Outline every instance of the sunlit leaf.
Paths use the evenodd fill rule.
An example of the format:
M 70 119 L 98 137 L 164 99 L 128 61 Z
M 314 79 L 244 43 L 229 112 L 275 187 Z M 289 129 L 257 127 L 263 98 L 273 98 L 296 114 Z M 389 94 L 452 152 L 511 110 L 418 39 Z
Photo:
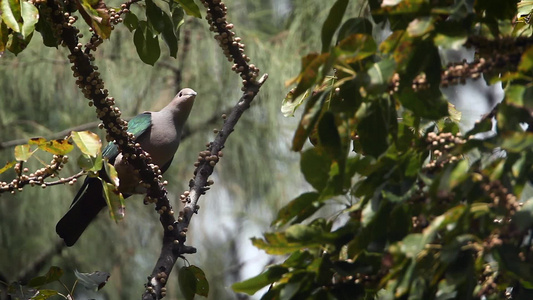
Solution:
M 122 194 L 118 190 L 118 177 L 115 168 L 110 164 L 106 162 L 105 167 L 106 172 L 113 183 L 111 183 L 101 180 L 103 187 L 104 194 L 109 211 L 110 217 L 116 222 L 117 222 L 123 219 L 125 215 L 125 211 L 124 198 Z
M 101 148 L 102 144 L 100 139 L 98 135 L 89 131 L 83 131 L 79 132 L 75 131 L 71 131 L 71 136 L 73 140 L 80 150 L 84 154 L 95 157 L 101 152 Z
M 0 169 L 0 174 L 1 174 L 15 166 L 17 162 L 15 161 L 10 161 L 12 162 L 8 162 L 1 168 Z
M 39 18 L 39 14 L 38 10 L 32 3 L 22 0 L 21 5 L 21 15 L 23 20 L 22 29 L 21 33 L 22 33 L 23 38 L 30 36 L 33 32 L 35 28 L 35 24 L 37 23 Z
M 50 140 L 43 143 L 38 144 L 38 147 L 43 150 L 52 154 L 57 155 L 65 155 L 67 154 L 74 149 L 74 145 L 67 139 L 58 139 L 54 140 Z
M 22 161 L 26 162 L 33 154 L 36 150 L 31 151 L 29 143 L 24 145 L 17 145 L 14 150 L 15 158 L 18 161 Z
M 18 22 L 21 18 L 20 4 L 19 0 L 0 0 L 1 13 L 1 17 L 5 24 L 15 32 L 21 32 L 21 24 Z

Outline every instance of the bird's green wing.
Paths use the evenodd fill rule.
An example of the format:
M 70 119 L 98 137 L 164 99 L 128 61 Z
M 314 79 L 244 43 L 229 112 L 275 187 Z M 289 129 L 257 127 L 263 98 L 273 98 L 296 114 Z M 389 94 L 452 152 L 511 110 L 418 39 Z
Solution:
M 150 128 L 151 124 L 151 112 L 145 112 L 138 115 L 131 119 L 128 123 L 128 132 L 133 134 L 137 140 L 146 130 Z M 107 144 L 102 153 L 105 158 L 108 158 L 110 163 L 113 163 L 115 159 L 119 152 L 118 148 L 114 142 Z

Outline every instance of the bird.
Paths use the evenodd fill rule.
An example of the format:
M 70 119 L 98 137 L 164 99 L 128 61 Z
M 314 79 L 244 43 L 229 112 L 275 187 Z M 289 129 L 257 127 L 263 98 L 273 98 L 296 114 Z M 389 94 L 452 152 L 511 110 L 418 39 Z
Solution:
M 179 146 L 183 128 L 193 106 L 197 93 L 189 88 L 185 88 L 178 92 L 171 102 L 158 112 L 144 112 L 131 119 L 128 123 L 128 132 L 134 135 L 134 143 L 139 143 L 143 150 L 150 154 L 153 163 L 158 165 L 163 173 L 168 169 Z M 56 225 L 56 232 L 64 241 L 67 246 L 73 246 L 91 222 L 106 205 L 101 180 L 97 177 L 87 176 L 82 186 L 77 193 L 69 209 Z M 119 152 L 117 145 L 111 141 L 102 152 L 103 157 L 116 168 L 119 180 L 118 190 L 126 197 L 138 193 L 145 193 L 146 189 L 139 184 L 139 179 L 132 166 L 128 164 Z M 109 182 L 109 178 L 102 167 L 99 173 L 99 177 Z

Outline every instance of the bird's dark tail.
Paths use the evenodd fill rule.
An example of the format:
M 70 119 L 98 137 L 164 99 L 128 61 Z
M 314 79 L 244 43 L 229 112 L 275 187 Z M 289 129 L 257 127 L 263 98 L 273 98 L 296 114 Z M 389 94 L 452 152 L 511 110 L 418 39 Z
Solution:
M 102 193 L 103 191 L 101 180 L 94 177 L 87 177 L 83 185 L 75 197 L 69 210 L 57 224 L 56 227 L 56 231 L 59 236 L 64 239 L 66 245 L 70 247 L 75 243 L 90 223 L 105 206 L 106 208 L 106 202 Z

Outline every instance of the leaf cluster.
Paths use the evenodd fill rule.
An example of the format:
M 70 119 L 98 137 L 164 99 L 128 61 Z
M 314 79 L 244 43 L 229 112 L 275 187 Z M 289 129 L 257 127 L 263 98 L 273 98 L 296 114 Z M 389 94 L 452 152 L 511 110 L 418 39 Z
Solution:
M 322 28 L 322 48 L 320 53 L 310 53 L 302 58 L 300 74 L 291 82 L 296 85 L 283 101 L 282 111 L 289 116 L 303 106 L 302 116 L 294 135 L 291 149 L 301 152 L 301 172 L 314 190 L 301 194 L 282 208 L 272 224 L 277 230 L 251 240 L 254 245 L 270 254 L 287 256 L 282 263 L 271 265 L 262 274 L 233 285 L 234 291 L 252 294 L 269 285 L 262 299 L 417 299 L 529 299 L 533 285 L 531 236 L 533 221 L 531 200 L 528 196 L 533 173 L 531 94 L 531 4 L 527 1 L 434 1 L 414 0 L 392 1 L 367 1 L 372 16 L 343 18 L 349 0 L 336 0 Z M 467 83 L 482 76 L 488 83 L 502 83 L 506 98 L 472 128 L 462 133 L 459 128 L 460 116 L 439 89 L 443 85 Z M 476 72 L 462 72 L 461 61 L 447 69 L 442 65 L 440 50 L 468 46 L 476 51 L 475 65 L 493 58 L 493 63 L 467 67 Z M 382 40 L 376 38 L 388 24 L 391 33 Z M 323 217 L 326 207 L 335 207 L 334 217 Z M 458 80 L 447 80 L 451 70 Z

